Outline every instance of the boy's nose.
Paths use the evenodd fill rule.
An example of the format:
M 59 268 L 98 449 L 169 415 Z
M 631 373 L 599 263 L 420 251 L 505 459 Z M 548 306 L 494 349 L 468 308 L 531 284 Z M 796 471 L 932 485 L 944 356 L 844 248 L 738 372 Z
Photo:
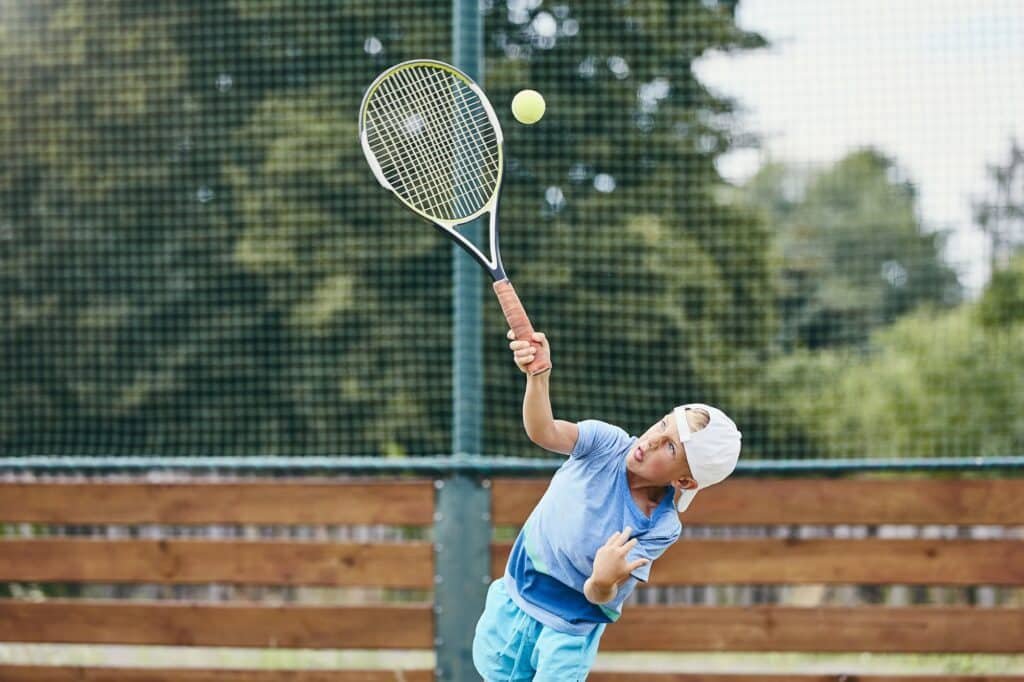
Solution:
M 664 441 L 664 436 L 652 436 L 647 439 L 645 443 L 641 444 L 644 450 L 651 450 L 655 449 L 661 445 Z

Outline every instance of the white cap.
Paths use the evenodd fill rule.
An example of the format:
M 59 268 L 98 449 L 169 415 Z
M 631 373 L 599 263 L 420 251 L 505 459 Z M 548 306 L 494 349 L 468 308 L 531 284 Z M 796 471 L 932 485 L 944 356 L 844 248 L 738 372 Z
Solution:
M 691 472 L 698 485 L 695 489 L 683 490 L 678 502 L 678 512 L 686 511 L 698 491 L 720 482 L 730 475 L 735 468 L 740 454 L 742 434 L 731 419 L 722 411 L 712 406 L 697 403 L 678 406 L 673 411 L 677 425 L 680 439 L 684 446 Z M 691 432 L 685 414 L 689 409 L 701 409 L 706 410 L 710 418 L 707 426 L 697 432 Z

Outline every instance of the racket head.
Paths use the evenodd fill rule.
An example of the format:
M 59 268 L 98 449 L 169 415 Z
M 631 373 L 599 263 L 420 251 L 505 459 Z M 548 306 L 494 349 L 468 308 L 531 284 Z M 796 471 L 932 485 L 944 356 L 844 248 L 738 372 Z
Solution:
M 497 202 L 503 175 L 503 137 L 499 122 L 491 104 L 477 84 L 460 70 L 449 64 L 434 60 L 411 60 L 391 67 L 380 74 L 367 89 L 360 106 L 359 131 L 363 152 L 379 183 L 394 194 L 409 209 L 440 226 L 450 228 L 470 221 L 493 209 Z

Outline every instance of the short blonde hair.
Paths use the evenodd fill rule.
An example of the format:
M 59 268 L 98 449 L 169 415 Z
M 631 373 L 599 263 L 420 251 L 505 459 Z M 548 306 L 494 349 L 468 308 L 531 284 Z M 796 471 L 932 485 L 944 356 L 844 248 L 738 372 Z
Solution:
M 704 408 L 686 408 L 685 412 L 687 422 L 692 433 L 706 428 L 710 421 L 710 415 Z

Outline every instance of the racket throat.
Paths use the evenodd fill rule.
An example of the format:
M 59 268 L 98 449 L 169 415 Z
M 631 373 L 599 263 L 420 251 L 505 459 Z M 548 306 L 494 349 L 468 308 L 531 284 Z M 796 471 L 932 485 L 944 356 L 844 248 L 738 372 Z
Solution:
M 489 240 L 491 256 L 485 256 L 479 247 L 467 236 L 459 231 L 458 227 L 465 227 L 467 223 L 460 226 L 444 226 L 434 223 L 441 232 L 452 238 L 488 272 L 495 282 L 508 279 L 501 259 L 498 239 L 497 222 L 492 212 L 489 224 Z
M 497 206 L 496 204 L 490 215 L 489 226 L 488 230 L 489 234 L 489 240 L 493 263 L 490 269 L 491 274 L 496 283 L 508 279 L 501 260 L 500 251 L 499 235 L 497 217 Z

